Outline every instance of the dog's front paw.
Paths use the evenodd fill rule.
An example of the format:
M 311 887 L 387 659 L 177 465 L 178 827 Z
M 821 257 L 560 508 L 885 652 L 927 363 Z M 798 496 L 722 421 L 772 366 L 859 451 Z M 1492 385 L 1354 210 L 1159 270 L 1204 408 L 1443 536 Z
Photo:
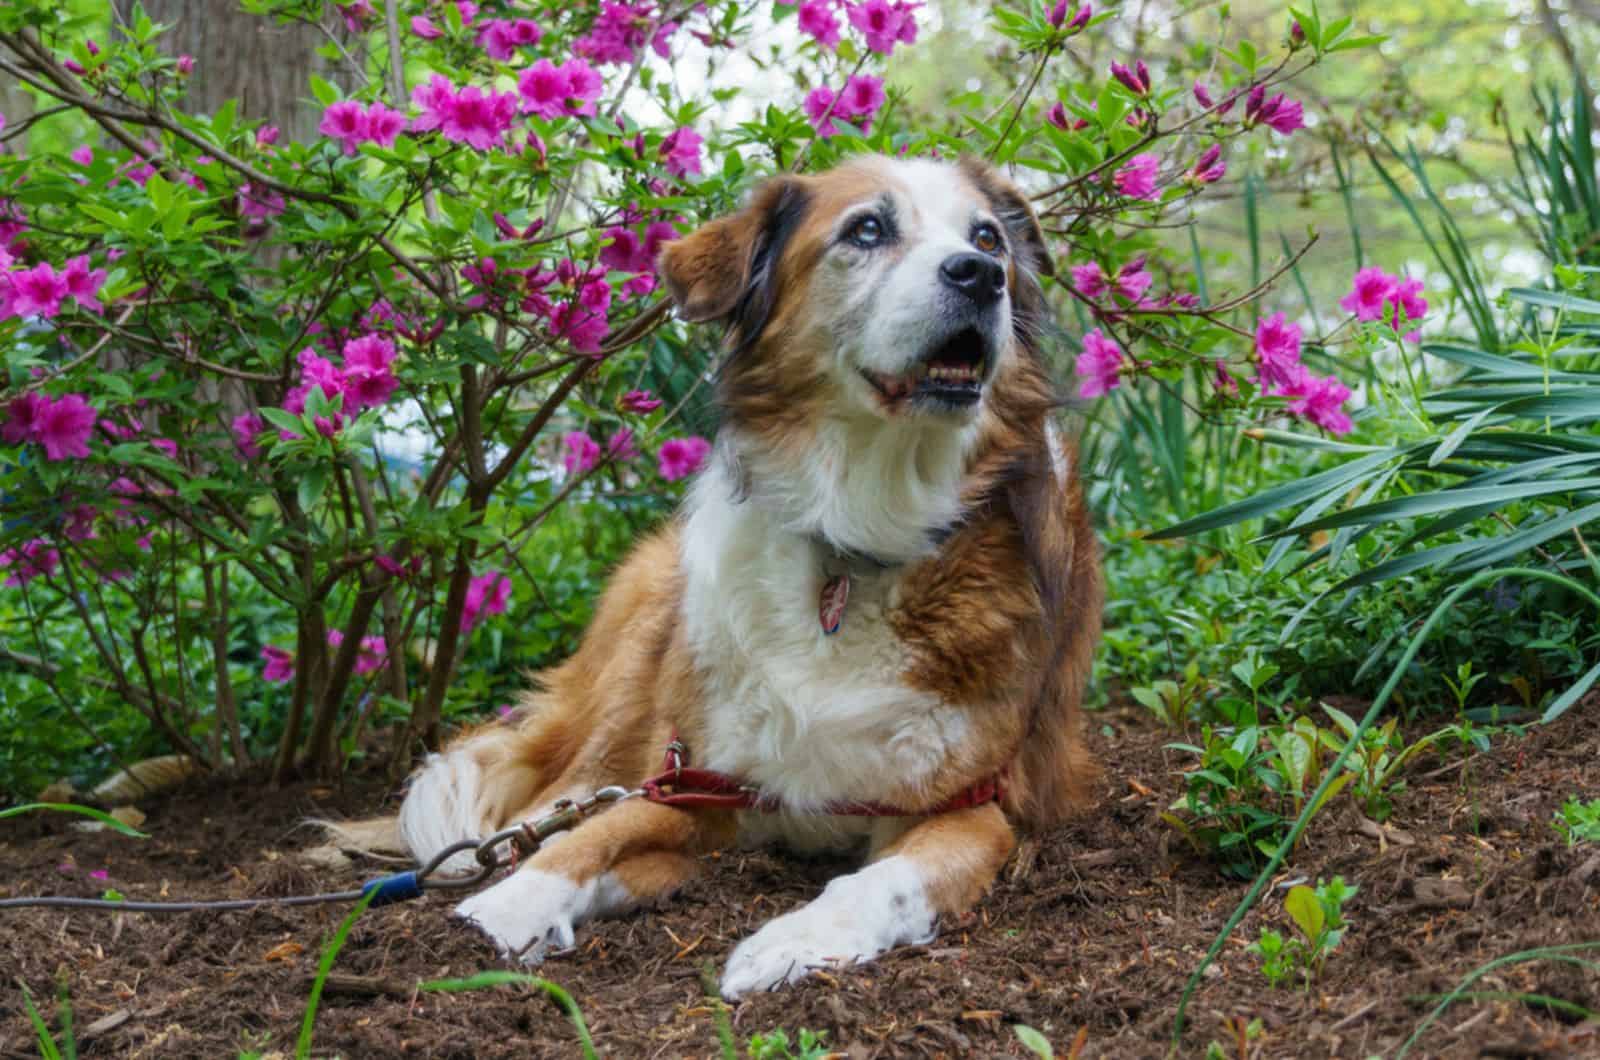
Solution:
M 735 948 L 724 972 L 720 989 L 725 999 L 734 1000 L 756 991 L 769 990 L 800 979 L 821 967 L 848 965 L 873 959 L 896 945 L 932 938 L 937 919 L 925 896 L 919 878 L 904 865 L 891 859 L 850 876 L 836 879 L 811 903 L 769 922 Z
M 493 941 L 502 957 L 514 958 L 528 965 L 539 964 L 549 952 L 571 947 L 575 941 L 575 929 L 589 911 L 590 902 L 584 888 L 559 874 L 524 868 L 489 888 L 464 900 L 455 907 L 454 915 L 474 924 Z

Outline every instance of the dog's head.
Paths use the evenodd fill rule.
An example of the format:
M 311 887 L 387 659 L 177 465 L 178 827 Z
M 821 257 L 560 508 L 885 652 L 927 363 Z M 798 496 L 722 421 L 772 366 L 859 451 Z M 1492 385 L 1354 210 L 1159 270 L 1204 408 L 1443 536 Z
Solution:
M 1050 268 L 1040 229 L 1025 199 L 1009 181 L 980 161 L 949 163 L 867 156 L 816 176 L 772 178 L 758 188 L 743 210 L 711 222 L 663 249 L 659 267 L 667 288 L 689 321 L 726 321 L 731 352 L 721 371 L 720 398 L 731 424 L 760 433 L 832 419 L 920 420 L 928 426 L 975 420 L 1004 362 L 1026 344 L 1043 306 L 1036 277 Z

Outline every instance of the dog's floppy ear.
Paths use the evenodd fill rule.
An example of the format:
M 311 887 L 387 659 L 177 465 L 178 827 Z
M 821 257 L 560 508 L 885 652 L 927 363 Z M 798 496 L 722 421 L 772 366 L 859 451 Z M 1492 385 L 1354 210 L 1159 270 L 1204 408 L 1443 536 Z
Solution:
M 747 204 L 737 212 L 709 222 L 683 238 L 666 243 L 659 254 L 658 267 L 666 288 L 684 319 L 695 322 L 729 319 L 744 337 L 754 336 L 764 324 L 774 296 L 775 267 L 784 245 L 804 213 L 806 197 L 799 179 L 782 175 L 768 180 L 757 188 Z
M 1055 271 L 1041 227 L 1025 195 L 1007 178 L 986 162 L 973 156 L 965 156 L 959 160 L 959 168 L 985 195 L 997 216 L 1006 227 L 1011 241 L 1027 269 L 1037 276 L 1054 277 Z

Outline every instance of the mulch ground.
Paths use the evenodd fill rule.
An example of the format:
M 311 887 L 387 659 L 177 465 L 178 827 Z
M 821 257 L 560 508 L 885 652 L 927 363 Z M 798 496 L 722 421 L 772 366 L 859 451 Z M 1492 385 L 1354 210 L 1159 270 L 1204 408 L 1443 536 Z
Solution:
M 1010 1025 L 1023 1022 L 1044 1032 L 1062 1056 L 1162 1057 L 1182 985 L 1246 888 L 1193 854 L 1157 817 L 1179 793 L 1169 735 L 1132 712 L 1096 717 L 1098 748 L 1108 768 L 1100 809 L 1069 826 L 1026 842 L 980 910 L 926 945 L 739 1004 L 730 1015 L 739 1039 L 774 1027 L 826 1030 L 828 1044 L 847 1056 L 1024 1056 Z M 1487 961 L 1533 947 L 1600 941 L 1600 843 L 1568 848 L 1548 823 L 1565 797 L 1600 795 L 1600 695 L 1553 726 L 1498 738 L 1490 754 L 1419 760 L 1382 836 L 1344 795 L 1318 819 L 1284 880 L 1342 875 L 1361 889 L 1348 908 L 1353 929 L 1310 988 L 1269 989 L 1245 946 L 1266 925 L 1289 931 L 1279 888 L 1243 923 L 1196 997 L 1178 1056 L 1201 1056 L 1214 1040 L 1228 1057 L 1391 1057 L 1444 993 Z M 0 1057 L 38 1055 L 15 979 L 25 981 L 52 1020 L 58 975 L 67 982 L 83 1057 L 234 1057 L 242 1051 L 291 1055 L 320 951 L 345 909 L 319 908 L 162 916 L 31 910 L 0 913 Z M 131 899 L 248 897 L 348 888 L 383 866 L 311 867 L 296 853 L 321 841 L 305 817 L 369 814 L 390 795 L 378 783 L 353 776 L 340 788 L 204 782 L 146 801 L 148 841 L 78 830 L 65 815 L 8 821 L 0 849 L 0 896 L 48 893 L 94 896 L 110 885 Z M 603 1056 L 704 1057 L 717 1055 L 714 1015 L 701 975 L 763 921 L 815 895 L 842 866 L 755 852 L 707 859 L 705 876 L 664 908 L 593 927 L 543 971 L 578 998 Z M 440 895 L 364 915 L 340 955 L 316 1024 L 315 1056 L 562 1057 L 578 1055 L 571 1026 L 543 995 L 518 986 L 455 994 L 417 993 L 415 984 L 498 966 L 485 941 L 447 916 L 451 900 Z M 1489 997 L 1456 1003 L 1425 1032 L 1412 1057 L 1600 1057 L 1600 1020 L 1504 995 L 1539 995 L 1600 1011 L 1600 972 L 1548 960 L 1504 965 L 1474 985 Z M 1241 1046 L 1240 1029 L 1259 1018 L 1261 1032 Z

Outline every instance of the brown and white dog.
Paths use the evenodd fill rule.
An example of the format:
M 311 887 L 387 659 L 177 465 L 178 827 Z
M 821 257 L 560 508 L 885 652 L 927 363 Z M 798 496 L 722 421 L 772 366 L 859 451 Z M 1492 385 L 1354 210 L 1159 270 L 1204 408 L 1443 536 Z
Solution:
M 1054 823 L 1085 797 L 1094 769 L 1081 743 L 1078 711 L 1099 629 L 1102 592 L 1095 545 L 1068 449 L 1050 422 L 1057 402 L 1032 343 L 1045 309 L 1036 276 L 1050 269 L 1040 230 L 1023 196 L 984 164 L 864 157 L 820 175 L 773 177 L 740 209 L 665 247 L 659 268 L 685 318 L 726 323 L 729 344 L 717 392 L 725 425 L 677 520 L 639 545 L 615 575 L 577 654 L 542 676 L 516 725 L 490 724 L 462 735 L 414 775 L 397 825 L 419 860 L 462 838 L 486 835 L 607 785 L 634 786 L 659 770 L 668 742 L 679 737 L 694 764 L 753 784 L 780 812 L 689 809 L 632 799 L 592 816 L 455 909 L 508 954 L 529 963 L 573 942 L 576 927 L 662 898 L 695 873 L 698 853 L 738 842 L 778 840 L 803 849 L 861 847 L 867 864 L 740 942 L 728 961 L 720 988 L 730 998 L 793 981 L 825 965 L 870 960 L 893 946 L 931 939 L 940 915 L 962 914 L 981 896 L 1014 846 L 1014 830 Z M 1006 779 L 1001 800 L 946 810 L 953 797 L 998 774 Z M 847 817 L 826 813 L 844 802 L 893 807 L 893 816 Z

